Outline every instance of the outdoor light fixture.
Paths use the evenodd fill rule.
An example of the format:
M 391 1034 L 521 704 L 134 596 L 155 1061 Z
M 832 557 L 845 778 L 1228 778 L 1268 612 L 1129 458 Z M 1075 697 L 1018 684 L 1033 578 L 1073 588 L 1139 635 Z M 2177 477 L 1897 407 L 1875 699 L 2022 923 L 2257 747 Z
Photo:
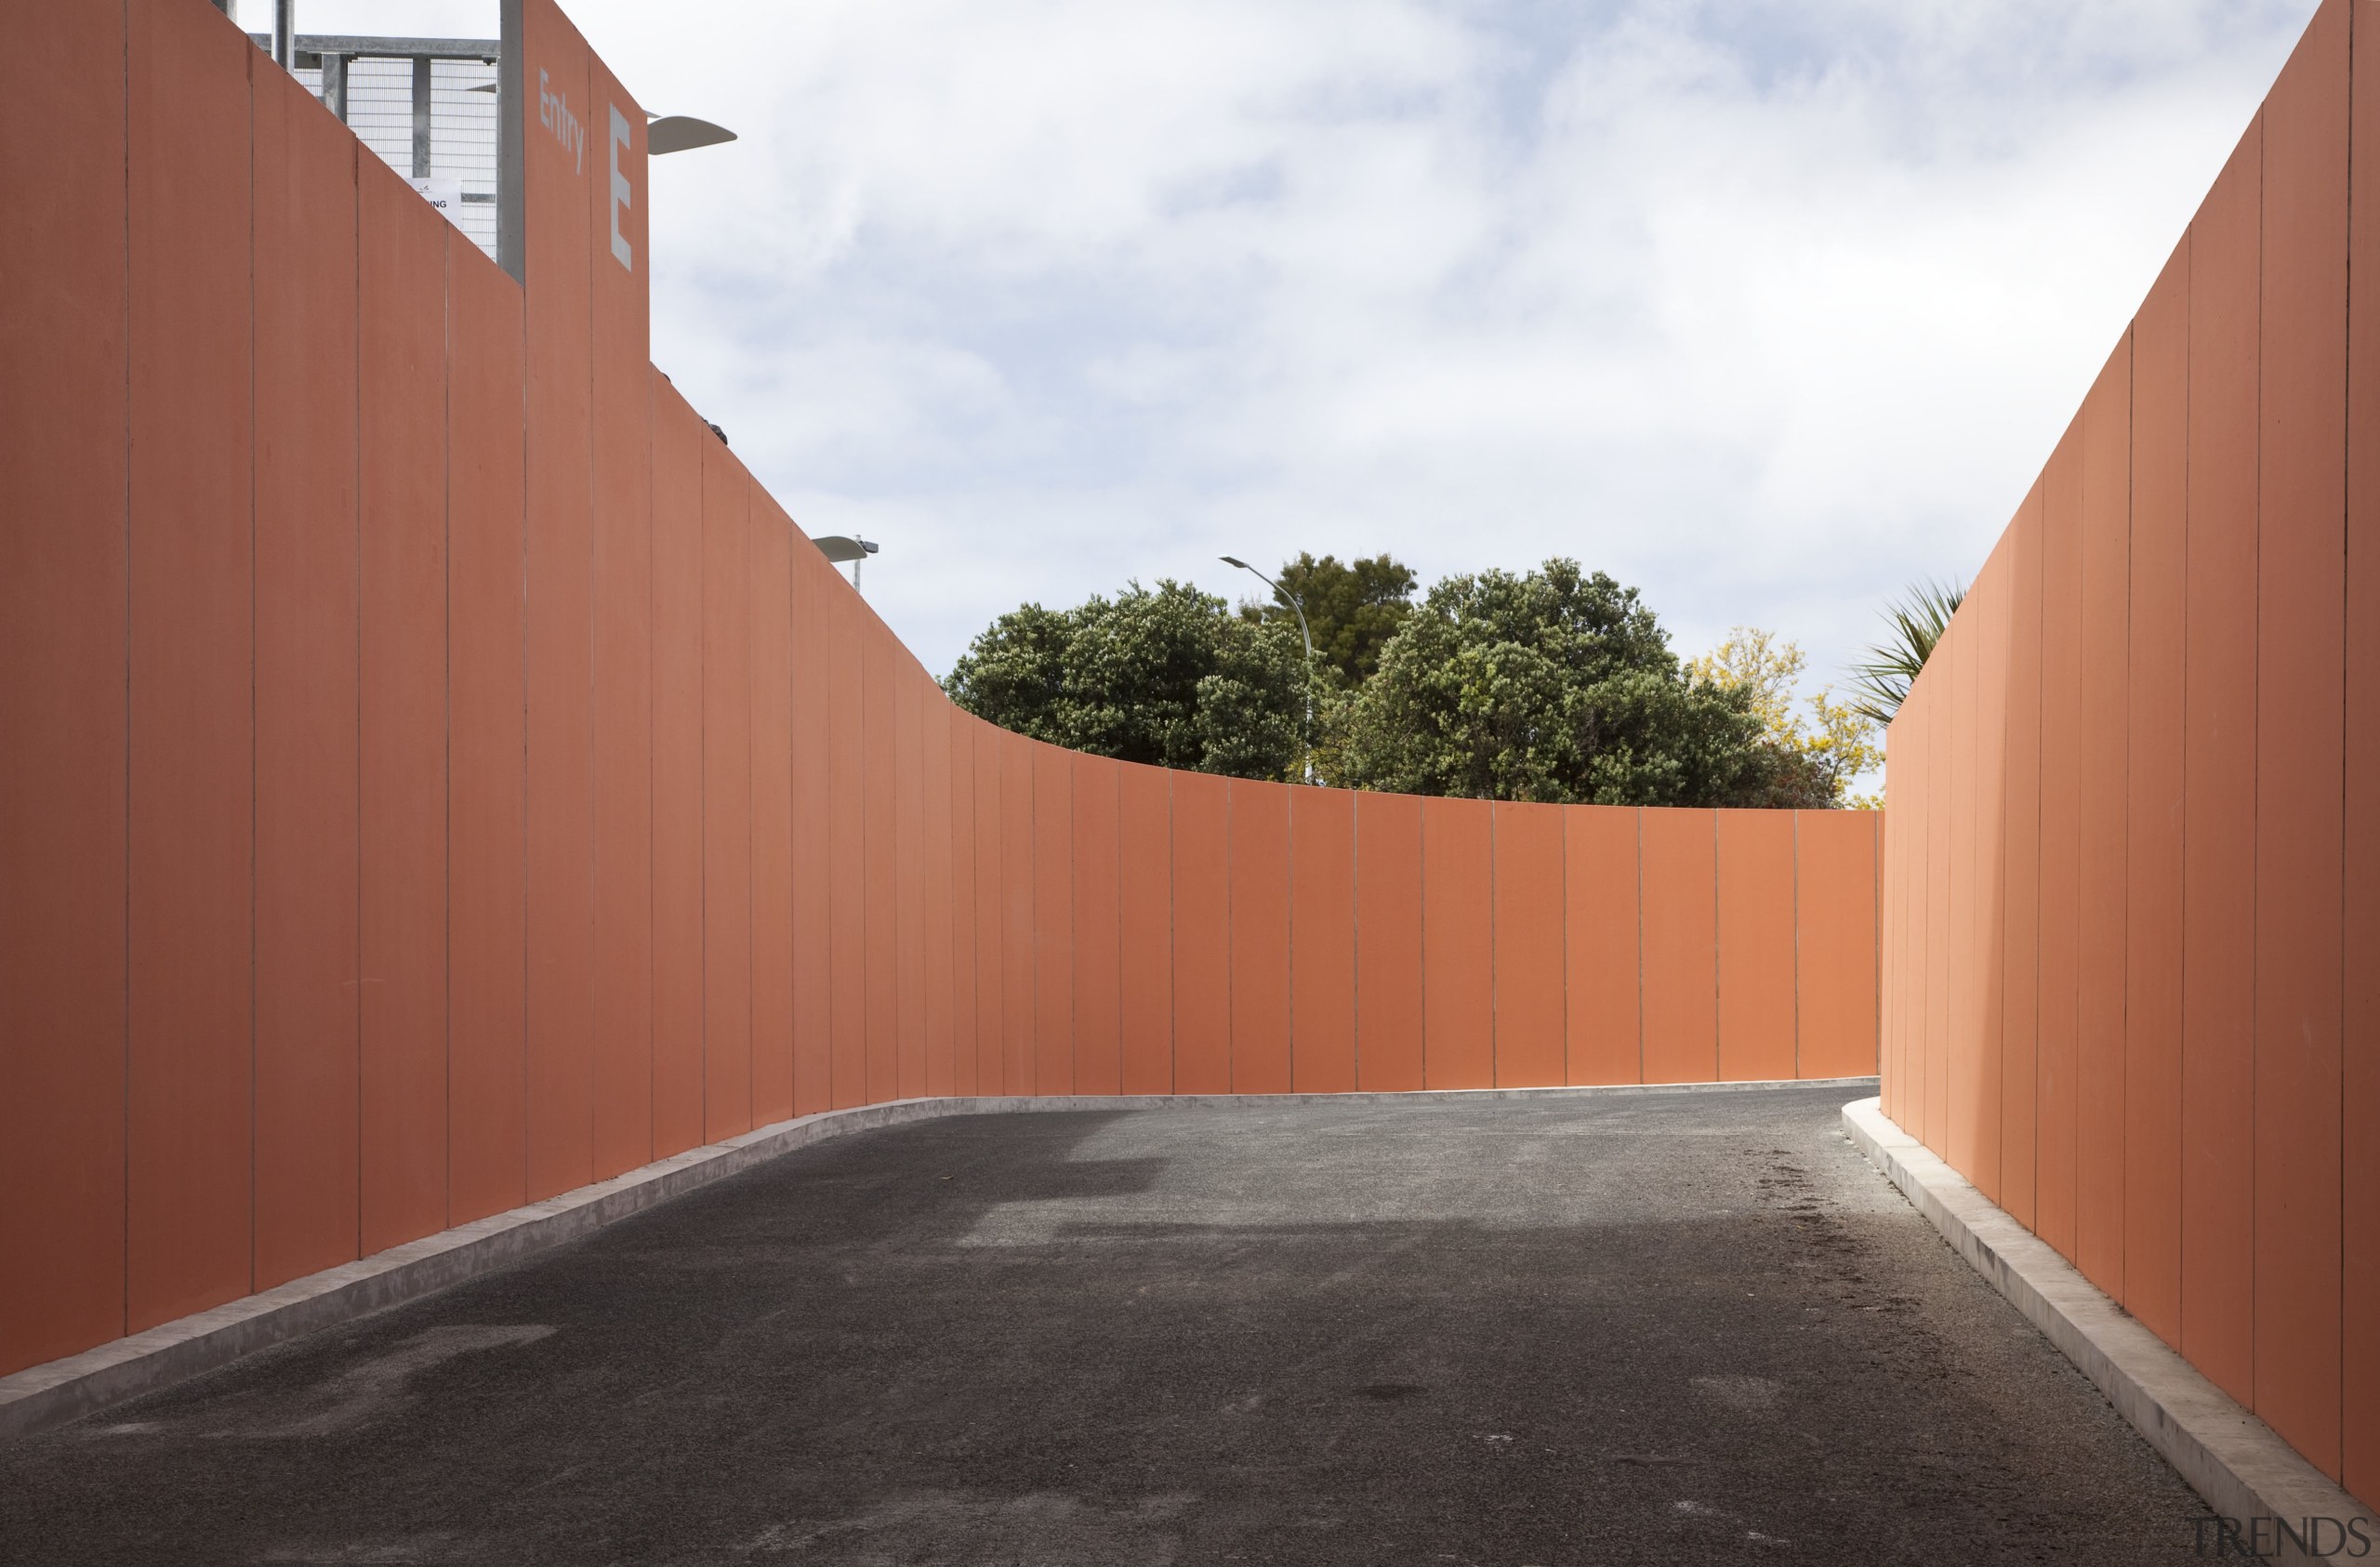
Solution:
M 1226 555 L 1219 558 L 1226 564 L 1250 573 L 1271 587 L 1276 595 L 1289 604 L 1297 617 L 1304 645 L 1307 678 L 1305 735 L 1307 749 L 1305 767 L 1306 783 L 1315 783 L 1311 741 L 1313 719 L 1313 649 L 1301 599 L 1238 558 Z
M 649 155 L 657 156 L 736 140 L 735 133 L 707 121 L 685 115 L 654 116 L 648 114 L 647 149 Z
M 879 552 L 879 544 L 856 536 L 827 535 L 813 539 L 813 544 L 829 561 L 837 563 L 849 562 L 853 564 L 853 584 L 856 591 L 861 583 L 861 570 L 866 557 Z

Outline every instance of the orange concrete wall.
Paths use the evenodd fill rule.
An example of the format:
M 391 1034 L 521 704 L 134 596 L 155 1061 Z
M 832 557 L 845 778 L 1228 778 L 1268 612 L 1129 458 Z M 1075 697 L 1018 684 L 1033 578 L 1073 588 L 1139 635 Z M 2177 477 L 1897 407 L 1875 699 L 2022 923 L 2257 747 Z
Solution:
M 1877 1059 L 1879 815 L 1560 808 L 1368 795 L 1166 772 L 1042 746 L 962 714 L 649 361 L 642 114 L 547 0 L 526 6 L 526 286 L 499 271 L 203 0 L 133 0 L 71 11 L 0 56 L 0 124 L 15 128 L 0 268 L 17 292 L 0 332 L 0 1374 L 795 1114 L 922 1094 L 1280 1093 L 1861 1075 Z M 607 129 L 615 104 L 631 129 L 615 258 Z M 538 74 L 587 132 L 583 157 L 540 121 Z
M 1890 731 L 1883 1057 L 1886 1111 L 2363 1501 L 2380 1501 L 2380 296 L 2349 281 L 2380 275 L 2380 5 L 2326 0 L 1964 601 Z

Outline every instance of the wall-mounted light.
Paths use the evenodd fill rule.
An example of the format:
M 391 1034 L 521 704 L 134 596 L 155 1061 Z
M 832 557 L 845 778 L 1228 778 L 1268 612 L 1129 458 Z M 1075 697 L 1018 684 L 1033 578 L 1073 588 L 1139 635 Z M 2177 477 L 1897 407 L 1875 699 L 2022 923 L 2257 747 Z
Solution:
M 736 140 L 735 133 L 707 121 L 685 115 L 654 116 L 648 114 L 647 149 L 649 155 L 657 156 Z
M 663 155 L 738 139 L 735 133 L 713 123 L 685 115 L 656 116 L 648 112 L 647 148 L 649 155 Z M 495 93 L 497 84 L 489 83 L 464 89 L 470 92 Z

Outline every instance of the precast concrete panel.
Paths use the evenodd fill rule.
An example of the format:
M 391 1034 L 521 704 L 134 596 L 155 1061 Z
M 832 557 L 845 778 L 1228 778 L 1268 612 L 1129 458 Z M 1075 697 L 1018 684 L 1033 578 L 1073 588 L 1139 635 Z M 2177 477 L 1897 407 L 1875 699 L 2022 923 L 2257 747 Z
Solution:
M 1501 1086 L 1554 1086 L 1567 1082 L 1566 1011 L 1564 806 L 1497 801 L 1492 821 L 1494 1085 Z
M 2037 1038 L 2039 1023 L 2042 576 L 2042 488 L 2036 482 L 2009 527 L 2010 611 L 2004 795 L 2007 804 L 2002 875 L 2006 891 L 2001 934 L 2004 962 L 2003 972 L 2000 1187 L 1998 1201 L 2021 1222 L 2030 1225 L 2035 1218 L 2037 1141 Z
M 1916 712 L 1905 699 L 1885 732 L 1887 809 L 1884 862 L 1884 933 L 1886 990 L 1879 1042 L 1880 1103 L 1887 1114 L 1904 1125 L 1907 1075 L 1906 1042 L 1914 1004 L 1913 942 L 1910 913 L 1915 878 L 1908 863 L 1921 787 L 1915 753 Z
M 1650 1083 L 1712 1082 L 1718 1074 L 1716 934 L 1716 812 L 1706 810 L 1647 808 L 1643 816 L 1644 1081 Z
M 1124 762 L 1119 764 L 1118 810 L 1120 1090 L 1130 1095 L 1173 1091 L 1173 930 L 1171 773 L 1162 769 Z
M 2084 502 L 2082 415 L 2078 416 L 2050 459 L 2043 477 L 2043 586 L 2040 973 L 2037 1062 L 2037 1233 L 2071 1259 L 2076 1249 L 2077 1029 L 2080 962 L 2082 562 Z
M 1973 785 L 1977 815 L 1969 895 L 1975 1015 L 1971 1061 L 1963 1074 L 1971 1128 L 1970 1179 L 1995 1200 L 2001 1186 L 2004 969 L 2003 932 L 2007 681 L 2012 610 L 2009 581 L 2014 548 L 2004 531 L 1977 578 L 1971 594 L 1977 611 L 1975 651 L 1976 734 Z
M 589 50 L 588 68 L 589 123 L 584 191 L 588 198 L 588 246 L 592 276 L 593 392 L 598 436 L 615 433 L 628 442 L 619 453 L 606 453 L 599 441 L 594 454 L 597 515 L 611 502 L 602 494 L 608 484 L 621 484 L 620 502 L 635 507 L 646 468 L 635 439 L 642 430 L 606 423 L 603 409 L 612 401 L 641 421 L 650 378 L 650 189 L 645 112 L 602 60 Z
M 1924 1124 L 1930 1007 L 1935 993 L 1930 958 L 1935 938 L 1930 856 L 1937 781 L 1931 767 L 1936 725 L 1925 704 L 1922 677 L 1900 710 L 1911 717 L 1909 738 L 1911 816 L 1907 844 L 1907 908 L 1910 987 L 1907 1025 L 1900 1046 L 1900 1113 L 1905 1126 L 1922 1129 Z
M 359 501 L 359 936 L 362 973 L 380 982 L 360 985 L 359 1233 L 364 1255 L 436 1231 L 446 1225 L 448 1023 L 446 840 L 448 750 L 447 281 L 450 225 L 377 157 L 356 160 L 358 250 L 357 487 Z
M 1231 1084 L 1236 1093 L 1288 1092 L 1293 1081 L 1291 1025 L 1291 880 L 1290 785 L 1234 778 L 1229 784 L 1231 1026 Z
M 976 739 L 976 1092 L 998 1095 L 1007 1078 L 1007 889 L 1004 874 L 1004 817 L 999 807 L 999 784 L 1002 781 L 1002 753 L 999 749 L 999 731 L 979 718 L 968 718 L 969 728 Z
M 524 679 L 526 684 L 527 1180 L 532 1200 L 578 1187 L 593 1177 L 593 762 L 591 222 L 585 154 L 548 135 L 527 138 L 522 174 L 525 212 L 526 470 Z M 590 124 L 588 49 L 573 26 L 545 0 L 527 0 L 522 8 L 525 70 L 570 112 Z
M 2123 1125 L 2123 1300 L 2128 1310 L 2171 1345 L 2179 1342 L 2185 811 L 2185 686 L 2187 624 L 2189 256 L 2187 239 L 2163 269 L 2135 321 L 2134 335 L 2133 492 L 2131 547 Z
M 127 981 L 126 1321 L 132 1332 L 235 1298 L 252 1289 L 254 653 L 252 197 L 248 71 L 259 53 L 205 7 L 145 5 L 129 9 L 126 184 L 128 194 L 130 470 Z
M 954 854 L 952 808 L 951 705 L 930 678 L 922 678 L 919 719 L 923 826 L 925 836 L 924 909 L 927 1092 L 938 1096 L 956 1092 L 954 911 Z
M 840 577 L 819 586 L 815 607 L 820 612 L 826 659 L 828 916 L 829 928 L 827 979 L 829 997 L 831 1101 L 836 1109 L 868 1103 L 867 968 L 869 878 L 866 788 L 862 625 L 866 612 Z
M 1580 806 L 1564 811 L 1567 1070 L 1565 1081 L 1577 1086 L 1642 1082 L 1640 895 L 1641 891 L 1641 812 L 1632 808 Z
M 1785 1079 L 1795 1076 L 1796 1019 L 1794 943 L 1795 815 L 1784 810 L 1721 812 L 1716 835 L 1718 1009 L 1718 1078 L 1730 1081 Z
M 0 494 L 8 498 L 9 525 L 0 529 L 0 731 L 16 755 L 42 757 L 42 767 L 0 767 L 0 950 L 11 955 L 1 990 L 0 1184 L 13 1195 L 0 1209 L 0 1376 L 123 1333 L 125 1243 L 128 424 L 126 13 L 121 6 L 65 7 L 0 50 L 0 141 L 13 150 L 8 220 L 0 221 L 0 272 L 12 291 L 0 330 Z
M 895 904 L 897 913 L 894 955 L 898 992 L 895 1097 L 912 1099 L 927 1092 L 928 1064 L 927 992 L 925 969 L 925 851 L 923 781 L 923 705 L 930 681 L 897 641 L 892 643 Z
M 979 1007 L 977 993 L 978 955 L 974 785 L 975 747 L 973 719 L 953 704 L 944 704 L 939 716 L 945 731 L 949 791 L 943 807 L 949 819 L 950 870 L 953 1092 L 966 1094 L 977 1093 Z
M 702 445 L 703 629 L 703 787 L 705 1013 L 704 1137 L 715 1142 L 750 1129 L 752 991 L 750 639 L 750 479 L 724 444 L 713 439 Z
M 1907 1128 L 1922 1126 L 1926 931 L 1925 868 L 1926 734 L 1921 675 L 1897 708 L 1888 734 L 1893 769 L 1888 784 L 1888 817 L 1897 828 L 1896 852 L 1887 871 L 1898 888 L 1899 909 L 1892 923 L 1899 933 L 1901 1002 L 1884 1072 L 1889 1113 Z
M 1121 1074 L 1120 1037 L 1119 763 L 1109 758 L 1077 755 L 1066 758 L 1071 768 L 1072 839 L 1072 972 L 1073 1093 L 1109 1095 L 1118 1092 Z
M 1906 847 L 1906 912 L 1910 995 L 1906 1028 L 1899 1047 L 1901 1124 L 1922 1130 L 1924 1124 L 1930 1005 L 1935 991 L 1930 959 L 1936 933 L 1931 916 L 1933 878 L 1930 859 L 1937 780 L 1931 768 L 1935 726 L 1924 701 L 1922 676 L 1900 710 L 1911 717 L 1909 739 L 1911 814 Z
M 2261 114 L 2222 170 L 2192 226 L 2185 747 L 2186 815 L 2184 876 L 2182 1352 L 2212 1380 L 2243 1404 L 2253 1400 L 2254 1120 L 2241 1108 L 2253 1104 L 2254 1021 L 2257 582 L 2257 403 L 2262 136 Z
M 1950 810 L 1946 1041 L 1938 1080 L 1929 1073 L 1929 1086 L 1939 1086 L 1943 1146 L 1951 1166 L 1972 1180 L 1981 1128 L 1979 1084 L 1977 1078 L 1981 1019 L 1979 918 L 1976 892 L 1978 857 L 1977 741 L 1979 719 L 1977 682 L 1979 613 L 1961 615 L 1937 653 L 1946 656 Z M 1986 586 L 1980 575 L 1970 584 L 1970 595 Z
M 2344 718 L 2349 86 L 2349 0 L 2325 0 L 2275 84 L 2265 109 L 2260 307 L 2256 691 L 2254 1146 L 2254 1410 L 2316 1466 L 2336 1476 L 2340 1459 L 2342 817 Z
M 1870 810 L 1811 810 L 1795 812 L 1795 950 L 1798 1058 L 1793 1076 L 1813 1078 L 1869 1075 L 1878 1072 L 1878 936 L 1877 870 L 1883 813 Z
M 2353 38 L 2350 275 L 2366 281 L 2349 293 L 2348 431 L 2343 843 L 2342 1195 L 2342 1483 L 2362 1499 L 2380 1495 L 2380 295 L 2368 281 L 2380 271 L 2380 34 L 2364 17 Z
M 1034 999 L 1031 1093 L 1064 1095 L 1074 1092 L 1073 955 L 1074 756 L 1064 749 L 1027 741 L 1032 824 L 1032 992 Z
M 826 596 L 840 588 L 834 570 L 797 530 L 790 543 L 791 652 L 790 704 L 794 1049 L 794 1113 L 806 1116 L 833 1105 L 832 1051 L 830 868 L 834 828 L 829 798 L 830 755 L 827 685 L 829 664 L 826 621 Z
M 1950 981 L 1955 967 L 1951 916 L 1953 906 L 1953 828 L 1956 822 L 1957 788 L 1953 775 L 1956 731 L 1954 690 L 1961 627 L 1955 623 L 1947 631 L 1924 667 L 1927 730 L 1926 766 L 1929 776 L 1924 918 L 1927 926 L 1926 1010 L 1918 1124 L 1933 1147 L 1947 1149 L 1948 1073 L 1950 1022 L 1956 1007 Z
M 654 846 L 653 479 L 654 389 L 649 349 L 643 113 L 602 63 L 590 56 L 588 75 L 594 123 L 605 141 L 602 161 L 585 182 L 590 245 L 590 418 L 592 875 L 592 1164 L 598 1178 L 624 1173 L 654 1158 Z
M 252 76 L 254 298 L 255 845 L 254 1284 L 261 1289 L 356 1258 L 359 1245 L 359 660 L 357 142 L 288 72 L 266 70 Z
M 1038 1060 L 1037 1047 L 1037 1003 L 1036 900 L 1039 879 L 1036 848 L 1036 797 L 1033 754 L 1036 743 L 1021 735 L 1001 731 L 998 737 L 1002 773 L 1000 796 L 1003 876 L 1001 910 L 1003 963 L 1002 1092 L 1014 1095 L 1033 1094 Z
M 1297 1092 L 1347 1092 L 1357 1086 L 1355 876 L 1355 797 L 1352 791 L 1305 787 L 1290 791 L 1292 1087 Z
M 1172 775 L 1171 875 L 1173 892 L 1172 955 L 1174 1092 L 1212 1094 L 1232 1092 L 1228 784 L 1223 778 L 1180 770 Z
M 1882 823 L 1880 849 L 1879 995 L 1878 1066 L 1880 1108 L 1889 1116 L 1896 1116 L 1903 1074 L 1898 1053 L 1907 991 L 1903 955 L 1906 941 L 1905 903 L 1907 877 L 1901 870 L 1902 836 L 1911 813 L 1910 799 L 1914 791 L 1905 735 L 1909 732 L 1897 716 L 1884 729 L 1883 744 L 1887 796 L 1895 801 Z
M 449 760 L 447 777 L 449 951 L 448 1225 L 458 1224 L 520 1205 L 524 1199 L 524 964 L 523 587 L 522 309 L 519 287 L 471 246 L 449 245 L 447 447 Z
M 1485 1088 L 1494 1086 L 1494 1004 L 1493 806 L 1485 800 L 1430 798 L 1422 802 L 1422 928 L 1424 1086 L 1431 1089 Z
M 897 754 L 894 662 L 901 654 L 886 628 L 855 597 L 853 618 L 860 646 L 861 784 L 856 817 L 863 836 L 866 915 L 860 961 L 865 978 L 865 1089 L 862 1102 L 880 1102 L 899 1097 L 899 1029 L 901 1002 L 897 961 L 899 929 Z
M 1887 923 L 1897 934 L 1900 998 L 1897 1018 L 1884 1045 L 1881 1096 L 1887 1113 L 1905 1126 L 1914 1126 L 1910 1106 L 1923 1101 L 1913 1092 L 1922 1057 L 1911 1042 L 1922 1035 L 1924 941 L 1922 892 L 1924 883 L 1924 803 L 1925 792 L 1923 702 L 1917 693 L 1922 678 L 1905 694 L 1887 731 L 1889 823 L 1896 839 L 1885 871 L 1897 891 L 1898 908 Z
M 1407 1091 L 1424 1087 L 1424 973 L 1422 923 L 1422 801 L 1413 797 L 1362 793 L 1355 799 L 1356 840 L 1357 1086 L 1364 1091 Z
M 789 520 L 766 493 L 755 486 L 750 518 L 750 719 L 752 1021 L 751 1117 L 754 1126 L 773 1125 L 794 1114 L 795 1000 L 792 691 L 791 551 L 796 542 Z
M 1004 770 L 1002 732 L 972 717 L 965 721 L 973 738 L 972 806 L 975 852 L 976 1029 L 977 1093 L 995 1094 L 1004 1091 L 1006 1012 L 1004 815 L 1001 797 Z
M 704 1142 L 704 787 L 702 460 L 705 447 L 715 440 L 673 388 L 655 375 L 652 445 L 653 782 L 653 1139 L 657 1158 Z
M 2078 924 L 2075 1102 L 2076 1261 L 2087 1277 L 2116 1298 L 2123 1297 L 2123 1108 L 2125 1029 L 2129 576 L 2132 448 L 2131 341 L 2127 332 L 2086 397 L 2082 420 L 2079 610 Z

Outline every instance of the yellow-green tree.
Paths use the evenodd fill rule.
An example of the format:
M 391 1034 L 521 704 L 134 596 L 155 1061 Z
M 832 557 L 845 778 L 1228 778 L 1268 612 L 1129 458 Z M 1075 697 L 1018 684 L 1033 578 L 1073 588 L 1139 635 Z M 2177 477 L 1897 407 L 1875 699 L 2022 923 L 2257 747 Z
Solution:
M 1693 678 L 1718 689 L 1741 691 L 1762 724 L 1764 742 L 1809 775 L 1809 787 L 1842 806 L 1871 809 L 1882 804 L 1881 796 L 1851 794 L 1851 784 L 1881 764 L 1883 757 L 1877 723 L 1851 703 L 1838 700 L 1830 687 L 1807 701 L 1807 720 L 1797 709 L 1797 692 L 1807 657 L 1797 644 L 1759 627 L 1738 626 L 1712 651 L 1688 662 Z

